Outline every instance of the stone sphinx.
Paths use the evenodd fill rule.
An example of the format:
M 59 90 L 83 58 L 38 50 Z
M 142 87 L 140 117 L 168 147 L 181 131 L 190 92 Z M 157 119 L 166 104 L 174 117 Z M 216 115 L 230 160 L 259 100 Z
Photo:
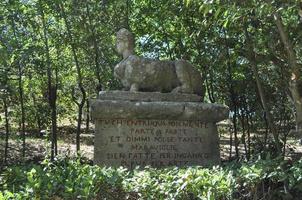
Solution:
M 123 60 L 114 67 L 114 76 L 119 79 L 124 87 L 124 90 L 129 90 L 132 92 L 142 91 L 143 92 L 161 92 L 165 93 L 168 92 L 177 93 L 196 94 L 203 97 L 204 93 L 202 79 L 200 73 L 191 64 L 184 60 L 168 61 L 164 60 L 164 61 L 146 58 L 134 55 L 134 37 L 132 33 L 126 29 L 120 29 L 117 34 L 117 51 L 123 56 Z
M 158 168 L 176 166 L 182 167 L 187 166 L 208 166 L 220 164 L 219 140 L 216 123 L 228 117 L 228 108 L 222 105 L 202 103 L 203 95 L 202 80 L 200 74 L 193 66 L 184 60 L 170 61 L 162 61 L 144 58 L 134 55 L 134 38 L 131 32 L 122 28 L 117 35 L 117 50 L 123 55 L 123 59 L 114 69 L 115 76 L 120 79 L 126 91 L 100 91 L 98 99 L 92 99 L 90 104 L 91 108 L 91 116 L 95 122 L 94 155 L 94 163 L 103 166 L 123 166 L 132 169 L 138 166 L 150 166 Z

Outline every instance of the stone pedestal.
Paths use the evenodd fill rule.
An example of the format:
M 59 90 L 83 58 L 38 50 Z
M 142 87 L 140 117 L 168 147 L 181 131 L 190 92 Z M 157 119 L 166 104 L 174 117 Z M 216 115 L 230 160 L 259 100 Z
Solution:
M 109 92 L 101 92 L 98 99 L 91 101 L 91 115 L 95 122 L 95 138 L 94 161 L 97 165 L 107 166 L 125 166 L 131 168 L 138 166 L 143 166 L 150 165 L 154 167 L 177 166 L 188 166 L 199 165 L 206 166 L 220 163 L 219 144 L 219 140 L 216 126 L 216 122 L 220 121 L 228 117 L 228 108 L 222 105 L 214 104 L 201 103 L 199 96 L 195 95 L 173 94 L 171 93 L 141 92 L 107 91 Z

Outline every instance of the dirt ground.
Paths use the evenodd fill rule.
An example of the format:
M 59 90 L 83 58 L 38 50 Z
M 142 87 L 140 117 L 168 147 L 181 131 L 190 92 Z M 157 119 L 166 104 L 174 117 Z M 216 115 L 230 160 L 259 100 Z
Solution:
M 8 161 L 9 165 L 13 164 L 17 164 L 21 162 L 34 162 L 36 163 L 43 160 L 49 153 L 50 147 L 50 143 L 44 138 L 35 137 L 26 138 L 26 157 L 22 159 L 22 143 L 20 139 L 10 139 L 9 142 Z M 64 155 L 75 156 L 76 152 L 75 138 L 75 134 L 70 134 L 66 133 L 63 137 L 59 137 L 58 146 L 58 155 Z M 234 143 L 233 141 L 232 148 L 231 158 L 230 155 L 230 141 L 229 134 L 224 134 L 220 133 L 220 143 L 221 157 L 222 161 L 226 161 L 232 159 L 233 156 L 235 156 L 235 150 Z M 93 134 L 82 134 L 81 139 L 81 155 L 89 160 L 93 161 L 93 154 L 94 150 L 93 143 Z M 297 138 L 290 138 L 286 147 L 286 155 L 287 157 L 296 159 L 301 157 L 302 153 L 302 146 Z M 4 137 L 3 133 L 1 138 L 0 136 L 0 168 L 3 163 L 4 151 Z M 245 151 L 244 145 L 240 143 L 239 148 L 240 155 L 244 155 Z

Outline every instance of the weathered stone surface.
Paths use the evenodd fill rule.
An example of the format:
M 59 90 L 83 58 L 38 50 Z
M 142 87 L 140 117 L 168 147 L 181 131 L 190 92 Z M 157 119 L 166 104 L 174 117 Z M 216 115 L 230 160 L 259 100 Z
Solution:
M 200 121 L 159 120 L 115 119 L 97 119 L 96 124 L 95 153 L 94 160 L 96 164 L 110 166 L 125 166 L 131 168 L 138 166 L 143 166 L 150 165 L 154 167 L 177 166 L 186 166 L 201 165 L 206 166 L 220 163 L 220 159 L 218 141 L 218 137 L 215 123 L 207 123 Z
M 201 97 L 197 95 L 193 94 L 188 94 L 170 93 L 150 92 L 139 92 L 119 91 L 100 91 L 99 94 L 99 99 L 104 100 L 113 100 L 134 101 L 142 101 L 147 102 L 154 101 L 185 102 L 201 102 Z
M 217 122 L 227 118 L 228 114 L 228 108 L 224 106 L 218 104 L 214 104 L 191 102 L 161 102 L 157 101 L 149 102 L 143 102 L 108 100 L 103 100 L 97 99 L 95 100 L 91 100 L 91 117 L 95 119 L 99 118 L 104 119 L 117 119 L 115 118 L 124 119 L 158 119 L 189 120 L 201 120 L 205 122 Z
M 125 166 L 131 168 L 139 165 L 142 166 L 150 165 L 154 167 L 177 166 L 205 165 L 219 164 L 220 160 L 217 129 L 215 123 L 228 117 L 228 108 L 222 105 L 197 102 L 187 102 L 195 96 L 189 95 L 182 95 L 183 102 L 178 102 L 175 100 L 180 94 L 143 93 L 121 92 L 111 91 L 108 92 L 101 92 L 98 99 L 91 101 L 91 115 L 95 120 L 96 125 L 95 142 L 95 155 L 94 160 L 96 164 L 111 166 Z M 141 98 L 146 101 L 137 100 Z M 145 98 L 141 96 L 145 94 Z
M 204 94 L 203 82 L 200 73 L 191 64 L 184 60 L 168 61 L 163 61 L 141 57 L 134 55 L 134 37 L 132 33 L 125 29 L 121 29 L 117 34 L 117 52 L 123 55 L 123 59 L 114 69 L 114 74 L 116 78 L 120 79 L 123 85 L 125 90 L 129 90 L 133 92 L 137 91 L 152 92 L 156 91 L 161 92 L 167 92 L 197 94 L 203 98 Z

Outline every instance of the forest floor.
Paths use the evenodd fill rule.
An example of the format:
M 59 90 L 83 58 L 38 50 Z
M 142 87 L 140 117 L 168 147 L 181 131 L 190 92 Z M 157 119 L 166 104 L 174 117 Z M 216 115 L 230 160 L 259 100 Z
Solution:
M 8 161 L 9 165 L 16 164 L 23 162 L 32 162 L 37 163 L 45 159 L 48 154 L 49 156 L 50 144 L 46 137 L 40 137 L 36 135 L 30 135 L 26 140 L 26 154 L 25 158 L 22 158 L 22 141 L 16 137 L 9 140 Z M 58 146 L 58 154 L 64 156 L 75 156 L 76 152 L 75 137 L 72 127 L 61 128 L 61 133 L 64 133 L 59 135 Z M 233 142 L 231 147 L 232 149 L 230 154 L 230 134 L 224 132 L 223 135 L 220 131 L 220 152 L 222 161 L 232 160 L 235 155 L 235 151 L 234 142 Z M 91 133 L 81 135 L 81 155 L 85 158 L 92 163 L 94 150 L 93 143 L 93 139 L 94 137 L 92 128 Z M 302 144 L 301 146 L 298 137 L 292 137 L 288 138 L 286 147 L 285 156 L 290 159 L 297 159 L 301 157 L 302 153 Z M 4 134 L 0 134 L 0 161 L 2 162 L 4 154 Z M 244 155 L 246 151 L 243 144 L 239 144 L 239 155 L 240 155 Z M 255 136 L 251 136 L 251 145 L 256 146 L 257 144 L 255 141 L 262 137 L 255 138 Z M 241 140 L 241 135 L 238 136 L 239 140 Z M 244 157 L 242 156 L 242 160 Z M 0 167 L 1 169 L 1 162 Z

